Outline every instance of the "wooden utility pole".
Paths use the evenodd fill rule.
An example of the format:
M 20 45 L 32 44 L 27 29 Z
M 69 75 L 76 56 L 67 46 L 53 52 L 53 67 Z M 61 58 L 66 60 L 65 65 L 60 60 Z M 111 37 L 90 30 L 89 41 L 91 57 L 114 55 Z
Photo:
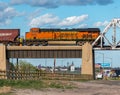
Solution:
M 54 67 L 53 72 L 55 73 L 56 62 L 56 58 L 54 58 Z

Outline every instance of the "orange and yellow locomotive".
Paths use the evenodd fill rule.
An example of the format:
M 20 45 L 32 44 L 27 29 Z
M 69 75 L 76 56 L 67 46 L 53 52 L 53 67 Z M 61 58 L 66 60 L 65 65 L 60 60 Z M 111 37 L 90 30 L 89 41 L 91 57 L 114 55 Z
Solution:
M 26 32 L 25 36 L 26 44 L 29 45 L 48 45 L 48 41 L 75 41 L 76 43 L 76 45 L 82 45 L 86 42 L 90 42 L 91 43 L 100 35 L 100 31 L 99 28 L 93 28 L 77 29 L 44 29 L 36 28 L 32 28 L 31 27 L 30 32 Z

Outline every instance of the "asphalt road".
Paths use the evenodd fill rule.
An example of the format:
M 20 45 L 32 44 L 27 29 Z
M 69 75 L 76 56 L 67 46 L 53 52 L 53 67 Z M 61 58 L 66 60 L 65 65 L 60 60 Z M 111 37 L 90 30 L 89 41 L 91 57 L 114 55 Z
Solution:
M 112 85 L 120 86 L 120 80 L 95 80 L 93 81 L 89 81 L 97 84 L 99 84 Z

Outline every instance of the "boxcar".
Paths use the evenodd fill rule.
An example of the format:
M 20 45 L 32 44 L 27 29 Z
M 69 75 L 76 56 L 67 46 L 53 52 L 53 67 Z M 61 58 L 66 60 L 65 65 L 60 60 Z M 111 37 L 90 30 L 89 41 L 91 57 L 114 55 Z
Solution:
M 10 44 L 14 45 L 13 44 L 17 45 L 18 44 L 18 40 L 17 40 L 20 35 L 20 30 L 18 29 L 0 29 L 0 43 L 6 44 L 6 45 Z

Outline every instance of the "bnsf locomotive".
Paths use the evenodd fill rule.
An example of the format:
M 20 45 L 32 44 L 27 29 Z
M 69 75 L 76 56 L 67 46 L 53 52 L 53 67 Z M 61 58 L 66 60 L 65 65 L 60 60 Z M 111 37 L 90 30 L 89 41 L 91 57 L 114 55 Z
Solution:
M 33 45 L 37 46 L 40 45 L 44 46 L 48 45 L 48 42 L 51 41 L 75 41 L 76 43 L 76 45 L 82 45 L 86 42 L 88 42 L 92 43 L 100 34 L 100 29 L 98 28 L 93 28 L 77 29 L 45 29 L 35 28 L 31 28 L 30 31 L 25 33 L 25 38 L 20 38 L 20 30 L 18 29 L 0 29 L 0 43 L 2 43 L 6 45 L 25 45 L 29 46 Z

